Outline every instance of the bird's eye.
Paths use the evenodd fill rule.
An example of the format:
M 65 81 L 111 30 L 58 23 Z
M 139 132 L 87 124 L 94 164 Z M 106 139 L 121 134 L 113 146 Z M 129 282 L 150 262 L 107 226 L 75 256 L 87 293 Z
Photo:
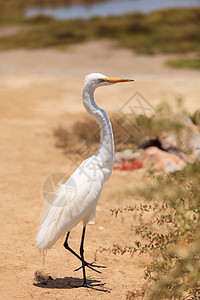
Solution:
M 98 79 L 99 83 L 104 82 L 108 81 L 107 80 L 106 78 L 100 78 Z

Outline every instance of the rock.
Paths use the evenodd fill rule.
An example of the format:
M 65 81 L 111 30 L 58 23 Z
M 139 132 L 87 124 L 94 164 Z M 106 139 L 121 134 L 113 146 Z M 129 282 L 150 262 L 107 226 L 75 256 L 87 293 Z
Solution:
M 185 161 L 176 155 L 159 149 L 156 147 L 148 147 L 144 152 L 143 161 L 147 168 L 151 168 L 152 169 L 167 172 L 165 173 L 173 172 L 181 170 L 185 167 L 186 163 Z
M 192 121 L 189 116 L 183 113 L 173 113 L 169 116 L 169 122 L 173 120 L 173 119 L 177 121 L 185 127 L 182 129 L 181 136 L 178 136 L 173 133 L 161 134 L 159 137 L 162 147 L 162 149 L 175 154 L 186 161 L 189 161 L 195 159 L 199 155 L 200 141 L 200 135 L 198 129 L 198 128 Z M 187 156 L 183 153 L 188 153 L 191 152 L 191 156 Z
M 187 162 L 189 162 L 191 159 L 191 157 L 187 156 L 182 150 L 181 152 L 177 145 L 177 136 L 172 132 L 168 132 L 170 133 L 163 133 L 159 136 L 159 140 L 161 144 L 161 150 L 167 151 L 168 152 L 174 154 L 182 159 Z M 188 150 L 188 145 L 187 148 Z
M 150 147 L 156 147 L 160 149 L 180 157 L 183 161 L 190 162 L 200 158 L 200 134 L 198 128 L 186 114 L 180 113 L 170 113 L 172 114 L 158 116 L 158 120 L 162 121 L 162 119 L 166 121 L 173 122 L 175 119 L 179 123 L 182 128 L 179 135 L 175 134 L 173 131 L 169 132 L 160 132 L 157 137 L 153 138 L 149 137 L 144 137 L 138 145 L 138 148 L 146 149 Z
M 177 145 L 176 136 L 175 134 L 171 132 L 167 133 L 163 132 L 165 133 L 160 134 L 159 138 L 158 138 L 161 144 L 161 149 L 169 152 L 175 151 L 177 149 Z
M 190 150 L 193 150 L 194 159 L 200 159 L 200 133 L 194 133 L 190 138 L 188 142 L 188 146 L 192 149 Z

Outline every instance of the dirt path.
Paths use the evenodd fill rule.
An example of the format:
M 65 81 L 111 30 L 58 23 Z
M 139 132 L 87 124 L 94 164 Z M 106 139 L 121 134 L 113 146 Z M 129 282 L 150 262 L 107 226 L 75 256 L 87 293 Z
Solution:
M 34 274 L 36 270 L 42 269 L 42 257 L 37 250 L 35 241 L 42 202 L 42 186 L 46 178 L 53 173 L 62 172 L 70 175 L 76 167 L 72 162 L 73 156 L 64 156 L 61 150 L 55 148 L 55 141 L 52 134 L 53 129 L 60 124 L 64 124 L 70 128 L 75 121 L 86 116 L 81 101 L 82 83 L 84 75 L 93 71 L 100 72 L 113 76 L 123 76 L 136 79 L 134 85 L 121 85 L 99 89 L 96 94 L 97 102 L 109 112 L 116 112 L 137 91 L 154 106 L 162 100 L 170 101 L 174 105 L 176 98 L 181 97 L 185 100 L 185 106 L 193 112 L 199 105 L 200 83 L 199 71 L 172 71 L 162 66 L 166 56 L 151 57 L 133 55 L 131 51 L 113 48 L 111 42 L 90 42 L 89 43 L 71 47 L 63 52 L 52 50 L 40 50 L 34 51 L 20 50 L 4 52 L 0 52 L 0 100 L 1 170 L 0 174 L 1 204 L 0 210 L 1 216 L 1 246 L 0 250 L 1 260 L 0 266 L 1 274 L 0 287 L 2 299 L 125 299 L 126 292 L 143 285 L 143 271 L 149 259 L 145 257 L 132 257 L 128 254 L 114 256 L 110 251 L 95 252 L 100 246 L 112 249 L 113 244 L 132 245 L 135 238 L 134 233 L 135 222 L 131 214 L 120 215 L 117 219 L 111 215 L 110 209 L 133 203 L 133 199 L 127 199 L 123 197 L 123 193 L 116 197 L 118 190 L 141 179 L 142 174 L 133 172 L 127 177 L 126 173 L 115 171 L 110 181 L 106 184 L 97 209 L 97 217 L 94 225 L 88 225 L 85 250 L 88 261 L 93 261 L 95 257 L 98 263 L 108 266 L 100 275 L 87 270 L 89 280 L 97 280 L 105 284 L 110 293 L 98 292 L 82 288 L 76 289 L 72 288 L 73 284 L 80 283 L 82 272 L 73 273 L 73 269 L 79 266 L 79 262 L 64 250 L 61 240 L 47 253 L 44 271 L 55 279 L 42 286 L 33 285 Z M 72 231 L 70 241 L 72 247 L 78 251 L 81 233 L 81 224 Z

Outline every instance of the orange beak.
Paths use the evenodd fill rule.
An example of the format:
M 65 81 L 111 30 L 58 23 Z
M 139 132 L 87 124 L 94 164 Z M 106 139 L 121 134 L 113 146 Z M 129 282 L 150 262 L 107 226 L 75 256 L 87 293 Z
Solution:
M 127 82 L 132 82 L 135 80 L 130 79 L 126 79 L 114 78 L 108 78 L 108 82 L 111 83 Z

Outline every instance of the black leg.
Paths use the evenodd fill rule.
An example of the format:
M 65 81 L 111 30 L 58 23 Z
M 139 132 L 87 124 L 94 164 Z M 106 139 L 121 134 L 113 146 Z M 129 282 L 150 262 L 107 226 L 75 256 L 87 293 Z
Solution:
M 99 284 L 91 285 L 87 284 L 86 277 L 85 266 L 86 266 L 95 271 L 99 273 L 102 273 L 92 268 L 91 265 L 93 266 L 93 263 L 90 264 L 85 261 L 84 258 L 84 243 L 85 233 L 86 227 L 83 227 L 81 243 L 80 248 L 80 256 L 73 250 L 70 248 L 68 244 L 68 240 L 70 232 L 67 233 L 66 239 L 64 243 L 64 247 L 68 250 L 80 260 L 82 261 L 82 265 L 81 268 L 83 268 L 83 287 L 91 288 L 99 291 L 108 292 L 107 290 L 104 290 L 100 289 L 94 287 L 96 286 L 102 286 L 105 284 Z M 96 267 L 100 267 L 102 266 L 98 266 Z M 75 287 L 79 287 L 81 286 L 77 286 Z M 80 269 L 79 267 L 78 269 Z
M 83 285 L 81 286 L 85 287 L 101 291 L 103 291 L 107 292 L 107 291 L 96 288 L 94 287 L 97 286 L 101 286 L 105 284 L 99 284 L 91 285 L 87 284 L 86 278 L 86 274 L 85 269 L 86 263 L 84 259 L 84 242 L 86 226 L 84 227 L 83 227 L 81 243 L 80 248 L 80 254 L 82 262 L 83 274 Z
M 80 257 L 73 249 L 69 247 L 68 243 L 68 239 L 70 234 L 70 232 L 68 232 L 66 238 L 65 242 L 64 243 L 64 247 L 68 250 L 81 261 L 82 261 L 81 255 Z M 102 266 L 93 265 L 93 263 L 87 263 L 85 260 L 85 266 L 86 266 L 92 270 L 98 273 L 102 273 L 101 272 L 93 268 L 95 267 L 100 268 L 104 268 L 106 267 Z M 77 271 L 82 268 L 82 266 L 78 268 L 73 271 Z
M 80 250 L 81 259 L 82 263 L 83 273 L 83 286 L 87 285 L 86 284 L 86 278 L 85 265 L 84 254 L 84 250 L 83 246 L 84 248 L 84 243 L 85 233 L 86 227 L 83 227 L 82 236 Z
M 80 260 L 81 260 L 81 258 L 74 250 L 70 248 L 68 244 L 68 240 L 70 232 L 68 232 L 66 238 L 65 242 L 64 243 L 64 247 L 68 250 Z

